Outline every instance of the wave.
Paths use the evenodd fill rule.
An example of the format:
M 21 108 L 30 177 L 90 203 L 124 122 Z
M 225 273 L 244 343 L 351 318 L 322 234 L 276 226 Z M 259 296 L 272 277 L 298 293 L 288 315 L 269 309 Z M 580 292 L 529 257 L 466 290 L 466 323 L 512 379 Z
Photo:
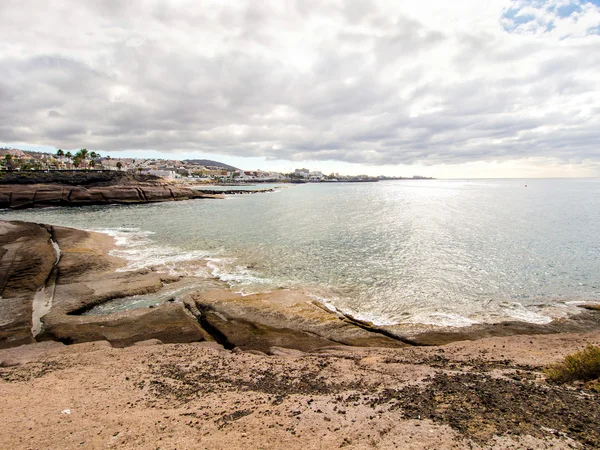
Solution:
M 308 292 L 308 296 L 314 299 L 331 312 L 343 316 L 350 316 L 361 321 L 369 322 L 376 326 L 389 326 L 405 324 L 418 325 L 426 325 L 458 328 L 481 324 L 491 324 L 509 321 L 517 321 L 541 325 L 548 324 L 555 320 L 582 312 L 573 305 L 590 302 L 570 302 L 551 304 L 543 304 L 528 308 L 517 302 L 505 302 L 498 308 L 487 311 L 475 311 L 471 315 L 459 314 L 454 312 L 430 311 L 404 312 L 401 316 L 377 313 L 373 311 L 357 310 L 344 304 L 346 299 L 333 295 L 316 294 Z
M 205 259 L 209 256 L 208 252 L 200 250 L 196 251 L 181 251 L 180 249 L 166 246 L 157 246 L 151 238 L 154 233 L 136 228 L 120 228 L 116 229 L 105 229 L 95 230 L 109 235 L 115 239 L 116 247 L 108 254 L 126 260 L 126 266 L 116 270 L 119 271 L 134 271 L 142 269 L 149 269 L 161 273 L 167 273 L 171 275 L 205 277 L 209 274 L 206 269 Z
M 238 265 L 235 258 L 208 258 L 207 266 L 211 271 L 212 276 L 226 283 L 233 289 L 237 289 L 236 293 L 243 295 L 250 295 L 270 290 L 275 287 L 273 281 L 259 276 L 246 266 Z
M 261 277 L 246 266 L 240 265 L 235 257 L 221 258 L 208 251 L 202 250 L 183 251 L 178 248 L 166 246 L 158 246 L 151 238 L 154 232 L 142 230 L 138 228 L 106 228 L 92 230 L 110 235 L 115 239 L 116 248 L 111 251 L 110 255 L 121 258 L 126 261 L 126 266 L 118 269 L 118 271 L 134 271 L 142 269 L 150 269 L 159 273 L 166 273 L 177 276 L 191 276 L 203 278 L 214 278 L 226 283 L 231 289 L 238 289 L 238 293 L 245 295 L 261 292 L 273 285 L 271 280 Z

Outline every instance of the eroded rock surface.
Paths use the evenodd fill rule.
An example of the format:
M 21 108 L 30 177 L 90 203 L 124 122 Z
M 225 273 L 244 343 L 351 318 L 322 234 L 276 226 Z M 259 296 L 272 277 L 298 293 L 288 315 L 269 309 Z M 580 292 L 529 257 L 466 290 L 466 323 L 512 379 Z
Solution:
M 44 340 L 50 339 L 68 343 L 78 343 L 99 340 L 107 340 L 115 346 L 126 346 L 136 342 L 154 338 L 166 342 L 193 342 L 211 338 L 203 331 L 195 317 L 181 304 L 167 304 L 151 309 L 147 308 L 103 316 L 82 316 L 76 314 L 111 299 L 157 292 L 167 284 L 177 283 L 179 278 L 146 270 L 130 271 L 115 271 L 123 266 L 123 261 L 108 254 L 113 245 L 112 238 L 101 234 L 54 226 L 54 237 L 61 250 L 61 260 L 59 261 L 52 310 L 43 318 L 44 330 L 39 339 Z
M 117 271 L 125 262 L 108 254 L 114 243 L 112 238 L 106 235 L 62 227 L 47 226 L 22 222 L 0 222 L 0 349 L 34 342 L 32 327 L 33 299 L 40 288 L 45 288 L 52 304 L 50 312 L 42 317 L 43 329 L 37 340 L 55 340 L 67 343 L 75 343 L 99 340 L 107 340 L 116 346 L 130 345 L 136 342 L 154 338 L 166 342 L 191 342 L 212 339 L 201 328 L 196 318 L 180 303 L 162 305 L 156 308 L 131 311 L 105 316 L 80 316 L 75 313 L 87 310 L 110 299 L 156 292 L 168 284 L 179 282 L 179 278 L 146 270 L 130 271 Z M 57 256 L 51 240 L 56 242 L 60 250 L 60 260 L 56 266 Z
M 359 327 L 344 318 L 325 310 L 302 292 L 286 290 L 278 290 L 271 293 L 242 296 L 225 291 L 211 291 L 192 294 L 186 299 L 186 303 L 199 309 L 201 325 L 226 346 L 270 352 L 271 347 L 282 347 L 308 351 L 328 346 L 341 345 L 368 347 L 404 347 L 407 343 Z
M 201 328 L 196 319 L 181 303 L 168 303 L 152 309 L 144 308 L 103 316 L 51 315 L 45 317 L 45 324 L 44 339 L 51 339 L 70 344 L 103 340 L 107 340 L 115 347 L 125 347 L 138 342 L 155 339 L 165 343 L 185 343 L 212 340 L 210 336 Z
M 32 323 L 32 307 L 33 299 L 38 290 L 44 286 L 56 260 L 56 255 L 51 243 L 51 236 L 49 228 L 36 224 L 16 221 L 10 222 L 0 221 L 0 348 L 4 348 L 34 342 L 31 331 Z
M 206 193 L 181 186 L 155 185 L 140 185 L 104 186 L 92 187 L 31 184 L 33 185 L 0 185 L 0 208 L 21 209 L 35 207 L 58 206 L 70 206 L 143 203 L 184 200 L 204 198 L 223 198 L 219 195 Z

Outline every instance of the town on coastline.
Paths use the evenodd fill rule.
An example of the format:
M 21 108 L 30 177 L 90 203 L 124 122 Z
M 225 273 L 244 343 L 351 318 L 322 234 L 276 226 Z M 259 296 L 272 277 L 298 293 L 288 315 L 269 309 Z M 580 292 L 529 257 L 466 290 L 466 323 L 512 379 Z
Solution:
M 81 170 L 120 171 L 134 174 L 156 176 L 167 180 L 178 181 L 189 180 L 202 183 L 221 183 L 232 184 L 282 182 L 298 183 L 315 182 L 374 182 L 382 180 L 422 179 L 433 179 L 425 176 L 400 177 L 357 175 L 345 175 L 337 173 L 325 174 L 319 171 L 313 171 L 303 168 L 287 173 L 259 170 L 243 170 L 217 161 L 196 159 L 188 160 L 145 158 L 115 158 L 82 148 L 75 152 L 59 150 L 54 154 L 13 148 L 0 148 L 0 171 L 77 171 Z

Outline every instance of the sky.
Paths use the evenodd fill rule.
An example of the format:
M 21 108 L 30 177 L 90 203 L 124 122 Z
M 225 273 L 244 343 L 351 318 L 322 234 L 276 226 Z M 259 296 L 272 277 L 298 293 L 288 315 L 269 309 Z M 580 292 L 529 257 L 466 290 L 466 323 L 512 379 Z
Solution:
M 216 159 L 241 168 L 287 171 L 302 167 L 329 173 L 412 176 L 416 174 L 441 178 L 600 176 L 600 0 L 421 0 L 417 1 L 341 0 L 213 0 L 101 0 L 90 2 L 63 0 L 1 0 L 0 11 L 3 38 L 0 42 L 0 146 L 43 150 L 87 148 L 113 157 L 198 158 Z

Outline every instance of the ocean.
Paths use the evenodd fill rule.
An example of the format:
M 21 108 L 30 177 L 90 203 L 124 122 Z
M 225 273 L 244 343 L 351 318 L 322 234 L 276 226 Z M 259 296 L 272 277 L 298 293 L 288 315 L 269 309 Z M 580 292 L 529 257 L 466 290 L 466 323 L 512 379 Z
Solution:
M 283 288 L 301 289 L 329 307 L 381 325 L 409 323 L 455 326 L 516 320 L 543 324 L 576 312 L 578 302 L 600 302 L 600 179 L 493 179 L 487 180 L 404 180 L 373 183 L 336 183 L 285 185 L 271 193 L 229 196 L 224 200 L 198 200 L 150 204 L 56 208 L 16 211 L 0 211 L 0 220 L 23 220 L 100 231 L 113 235 L 118 245 L 113 254 L 127 259 L 127 270 L 149 267 L 164 272 L 199 277 L 198 283 L 218 279 L 243 295 Z M 165 300 L 161 298 L 124 299 L 113 310 Z

